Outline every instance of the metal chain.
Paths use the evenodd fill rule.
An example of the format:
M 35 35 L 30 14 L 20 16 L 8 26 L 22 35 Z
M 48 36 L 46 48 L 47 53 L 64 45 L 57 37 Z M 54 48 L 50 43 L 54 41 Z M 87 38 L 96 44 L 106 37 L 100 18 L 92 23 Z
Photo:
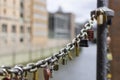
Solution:
M 1 66 L 0 69 L 0 75 L 3 76 L 8 74 L 9 73 L 14 73 L 23 74 L 23 73 L 28 71 L 29 72 L 35 72 L 38 68 L 42 68 L 46 67 L 52 63 L 56 62 L 57 61 L 62 57 L 64 57 L 62 56 L 69 54 L 66 52 L 73 50 L 75 47 L 75 42 L 79 43 L 81 39 L 85 38 L 86 35 L 87 37 L 87 30 L 91 29 L 92 28 L 94 23 L 95 23 L 96 17 L 95 15 L 92 15 L 91 18 L 84 26 L 81 30 L 80 33 L 76 36 L 77 37 L 73 39 L 72 42 L 67 44 L 66 47 L 62 48 L 59 52 L 54 54 L 50 57 L 47 58 L 43 60 L 41 60 L 35 63 L 29 63 L 25 66 L 19 65 L 17 65 L 13 67 L 5 66 Z

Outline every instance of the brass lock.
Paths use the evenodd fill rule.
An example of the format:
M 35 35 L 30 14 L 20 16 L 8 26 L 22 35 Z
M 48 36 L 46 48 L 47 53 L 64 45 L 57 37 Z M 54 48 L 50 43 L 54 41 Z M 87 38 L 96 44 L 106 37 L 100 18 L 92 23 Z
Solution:
M 80 50 L 78 43 L 76 41 L 75 46 L 75 55 L 78 56 L 79 56 L 80 52 L 79 48 Z
M 58 71 L 59 69 L 59 63 L 57 62 L 55 63 L 54 64 L 53 69 L 54 71 Z
M 67 53 L 69 60 L 70 60 L 74 59 L 73 58 L 70 51 L 68 51 L 68 55 Z
M 107 58 L 110 62 L 111 61 L 113 60 L 112 53 L 107 53 Z
M 62 59 L 62 64 L 65 65 L 67 64 L 67 60 L 66 56 L 63 56 Z
M 111 79 L 112 78 L 112 74 L 110 73 L 107 74 L 107 79 Z
M 109 48 L 107 50 L 107 57 L 108 61 L 112 61 L 113 59 L 112 53 L 111 52 Z

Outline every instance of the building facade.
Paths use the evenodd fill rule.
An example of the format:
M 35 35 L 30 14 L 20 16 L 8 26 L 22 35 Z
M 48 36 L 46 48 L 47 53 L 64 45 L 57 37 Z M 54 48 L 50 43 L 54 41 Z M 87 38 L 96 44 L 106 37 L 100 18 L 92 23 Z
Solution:
M 0 32 L 0 44 L 2 45 L 6 45 L 10 46 L 16 44 L 22 43 L 23 44 L 29 41 L 30 37 L 29 31 L 28 31 L 30 28 L 30 13 L 31 13 L 28 7 L 30 6 L 30 2 L 26 3 L 25 4 L 23 0 L 0 0 L 0 27 L 1 25 L 0 29 L 1 27 Z M 29 13 L 26 13 L 27 12 Z
M 50 13 L 49 16 L 49 36 L 50 38 L 65 39 L 72 39 L 74 37 L 75 33 L 74 15 L 71 13 L 65 13 L 61 11 L 63 10 L 59 9 L 58 12 L 54 13 Z
M 8 47 L 20 45 L 23 46 L 21 45 L 25 46 L 30 44 L 34 46 L 38 45 L 42 45 L 47 39 L 47 15 L 46 4 L 46 0 L 15 0 L 0 0 L 0 46 L 8 46 Z
M 111 68 L 112 72 L 112 77 L 113 75 L 112 80 L 120 80 L 120 75 L 119 77 L 120 73 L 120 53 L 119 55 L 120 49 L 120 36 L 119 38 L 120 34 L 120 24 L 119 26 L 120 22 L 120 0 L 109 0 L 109 8 L 113 9 L 115 11 L 115 15 L 112 20 L 112 26 L 110 28 L 110 35 L 112 40 L 111 41 L 111 50 L 113 54 L 112 69 Z
M 32 23 L 31 25 L 32 29 L 31 34 L 32 45 L 34 46 L 38 45 L 36 46 L 41 46 L 45 45 L 48 39 L 48 15 L 46 7 L 46 0 L 32 0 L 32 6 L 31 4 L 32 8 L 32 14 L 31 19 L 32 17 Z

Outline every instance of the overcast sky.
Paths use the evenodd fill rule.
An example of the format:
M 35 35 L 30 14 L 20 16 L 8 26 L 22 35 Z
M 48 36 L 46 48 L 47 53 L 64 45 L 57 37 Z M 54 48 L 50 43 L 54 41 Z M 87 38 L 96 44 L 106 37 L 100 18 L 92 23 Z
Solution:
M 96 4 L 97 6 L 96 2 L 97 4 L 97 0 L 47 0 L 47 8 L 49 12 L 56 12 L 58 10 L 59 6 L 61 6 L 64 12 L 73 12 L 76 16 L 76 21 L 78 22 L 82 22 L 88 19 L 89 19 L 90 13 L 90 11 L 96 9 Z

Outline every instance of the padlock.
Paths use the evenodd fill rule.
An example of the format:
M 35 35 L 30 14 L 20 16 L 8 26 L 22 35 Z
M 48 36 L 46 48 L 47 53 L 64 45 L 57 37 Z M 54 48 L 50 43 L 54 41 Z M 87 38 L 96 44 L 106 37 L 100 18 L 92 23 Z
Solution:
M 37 80 L 37 71 L 32 72 L 33 74 L 33 80 Z
M 23 68 L 24 72 L 23 73 L 23 80 L 28 80 L 28 70 L 29 72 L 31 67 L 30 66 L 26 66 L 24 67 Z
M 33 80 L 37 80 L 38 74 L 37 76 L 38 71 L 37 68 L 31 68 L 33 69 L 29 69 L 31 70 L 28 72 L 33 73 L 33 78 L 32 76 Z
M 23 78 L 22 74 L 18 72 L 19 73 L 14 73 L 14 75 L 12 79 L 13 80 L 22 80 Z
M 9 73 L 7 76 L 6 74 L 2 80 L 11 80 L 10 77 Z
M 88 40 L 87 39 L 83 39 L 81 40 L 80 41 L 79 46 L 82 47 L 88 47 Z
M 112 61 L 113 59 L 112 52 L 111 54 L 110 48 L 107 48 L 107 57 L 108 61 Z
M 76 41 L 75 46 L 75 55 L 78 56 L 79 56 L 80 52 L 79 48 L 80 50 L 78 43 Z
M 12 80 L 10 78 L 6 77 L 5 77 L 1 80 Z
M 62 59 L 62 64 L 65 65 L 67 64 L 67 60 L 66 56 L 63 56 Z
M 112 53 L 108 52 L 110 53 L 107 53 L 107 58 L 110 62 L 111 61 L 113 60 Z
M 5 76 L 1 79 L 4 80 L 11 80 L 11 75 L 8 70 L 8 69 L 12 69 L 11 68 L 10 66 L 6 66 L 2 65 L 1 68 L 1 70 L 0 75 Z
M 53 69 L 54 65 L 52 63 L 50 66 L 50 78 L 53 78 Z
M 88 29 L 90 30 L 87 30 L 88 38 L 88 40 L 93 41 L 94 37 L 94 31 L 92 29 Z
M 111 42 L 111 37 L 109 35 L 107 38 L 107 44 L 108 48 Z
M 70 60 L 74 59 L 73 58 L 71 54 L 71 51 L 68 51 L 68 55 L 67 53 L 69 60 Z
M 38 76 L 37 74 L 38 70 L 38 69 L 35 63 L 29 63 L 28 62 L 27 67 L 31 69 L 27 70 L 31 73 L 33 73 L 33 80 L 37 80 Z
M 11 75 L 11 79 L 14 80 L 20 80 L 24 77 L 22 76 L 23 72 L 22 68 L 16 65 L 15 67 L 9 70 L 9 72 Z
M 28 80 L 27 75 L 27 71 L 24 72 L 23 80 Z
M 53 68 L 54 71 L 58 71 L 59 69 L 59 63 L 57 62 L 55 62 Z
M 110 73 L 107 74 L 107 79 L 111 79 L 112 78 L 112 74 Z
M 104 16 L 102 12 L 100 11 L 98 11 L 97 14 L 97 24 L 101 25 L 102 24 L 104 23 L 104 19 L 103 21 L 104 17 Z
M 47 80 L 49 80 L 50 76 L 51 72 L 50 74 L 50 69 L 47 67 L 46 66 L 43 70 L 44 75 L 44 79 Z
M 16 72 L 12 78 L 12 80 L 21 80 L 21 76 L 18 74 Z

